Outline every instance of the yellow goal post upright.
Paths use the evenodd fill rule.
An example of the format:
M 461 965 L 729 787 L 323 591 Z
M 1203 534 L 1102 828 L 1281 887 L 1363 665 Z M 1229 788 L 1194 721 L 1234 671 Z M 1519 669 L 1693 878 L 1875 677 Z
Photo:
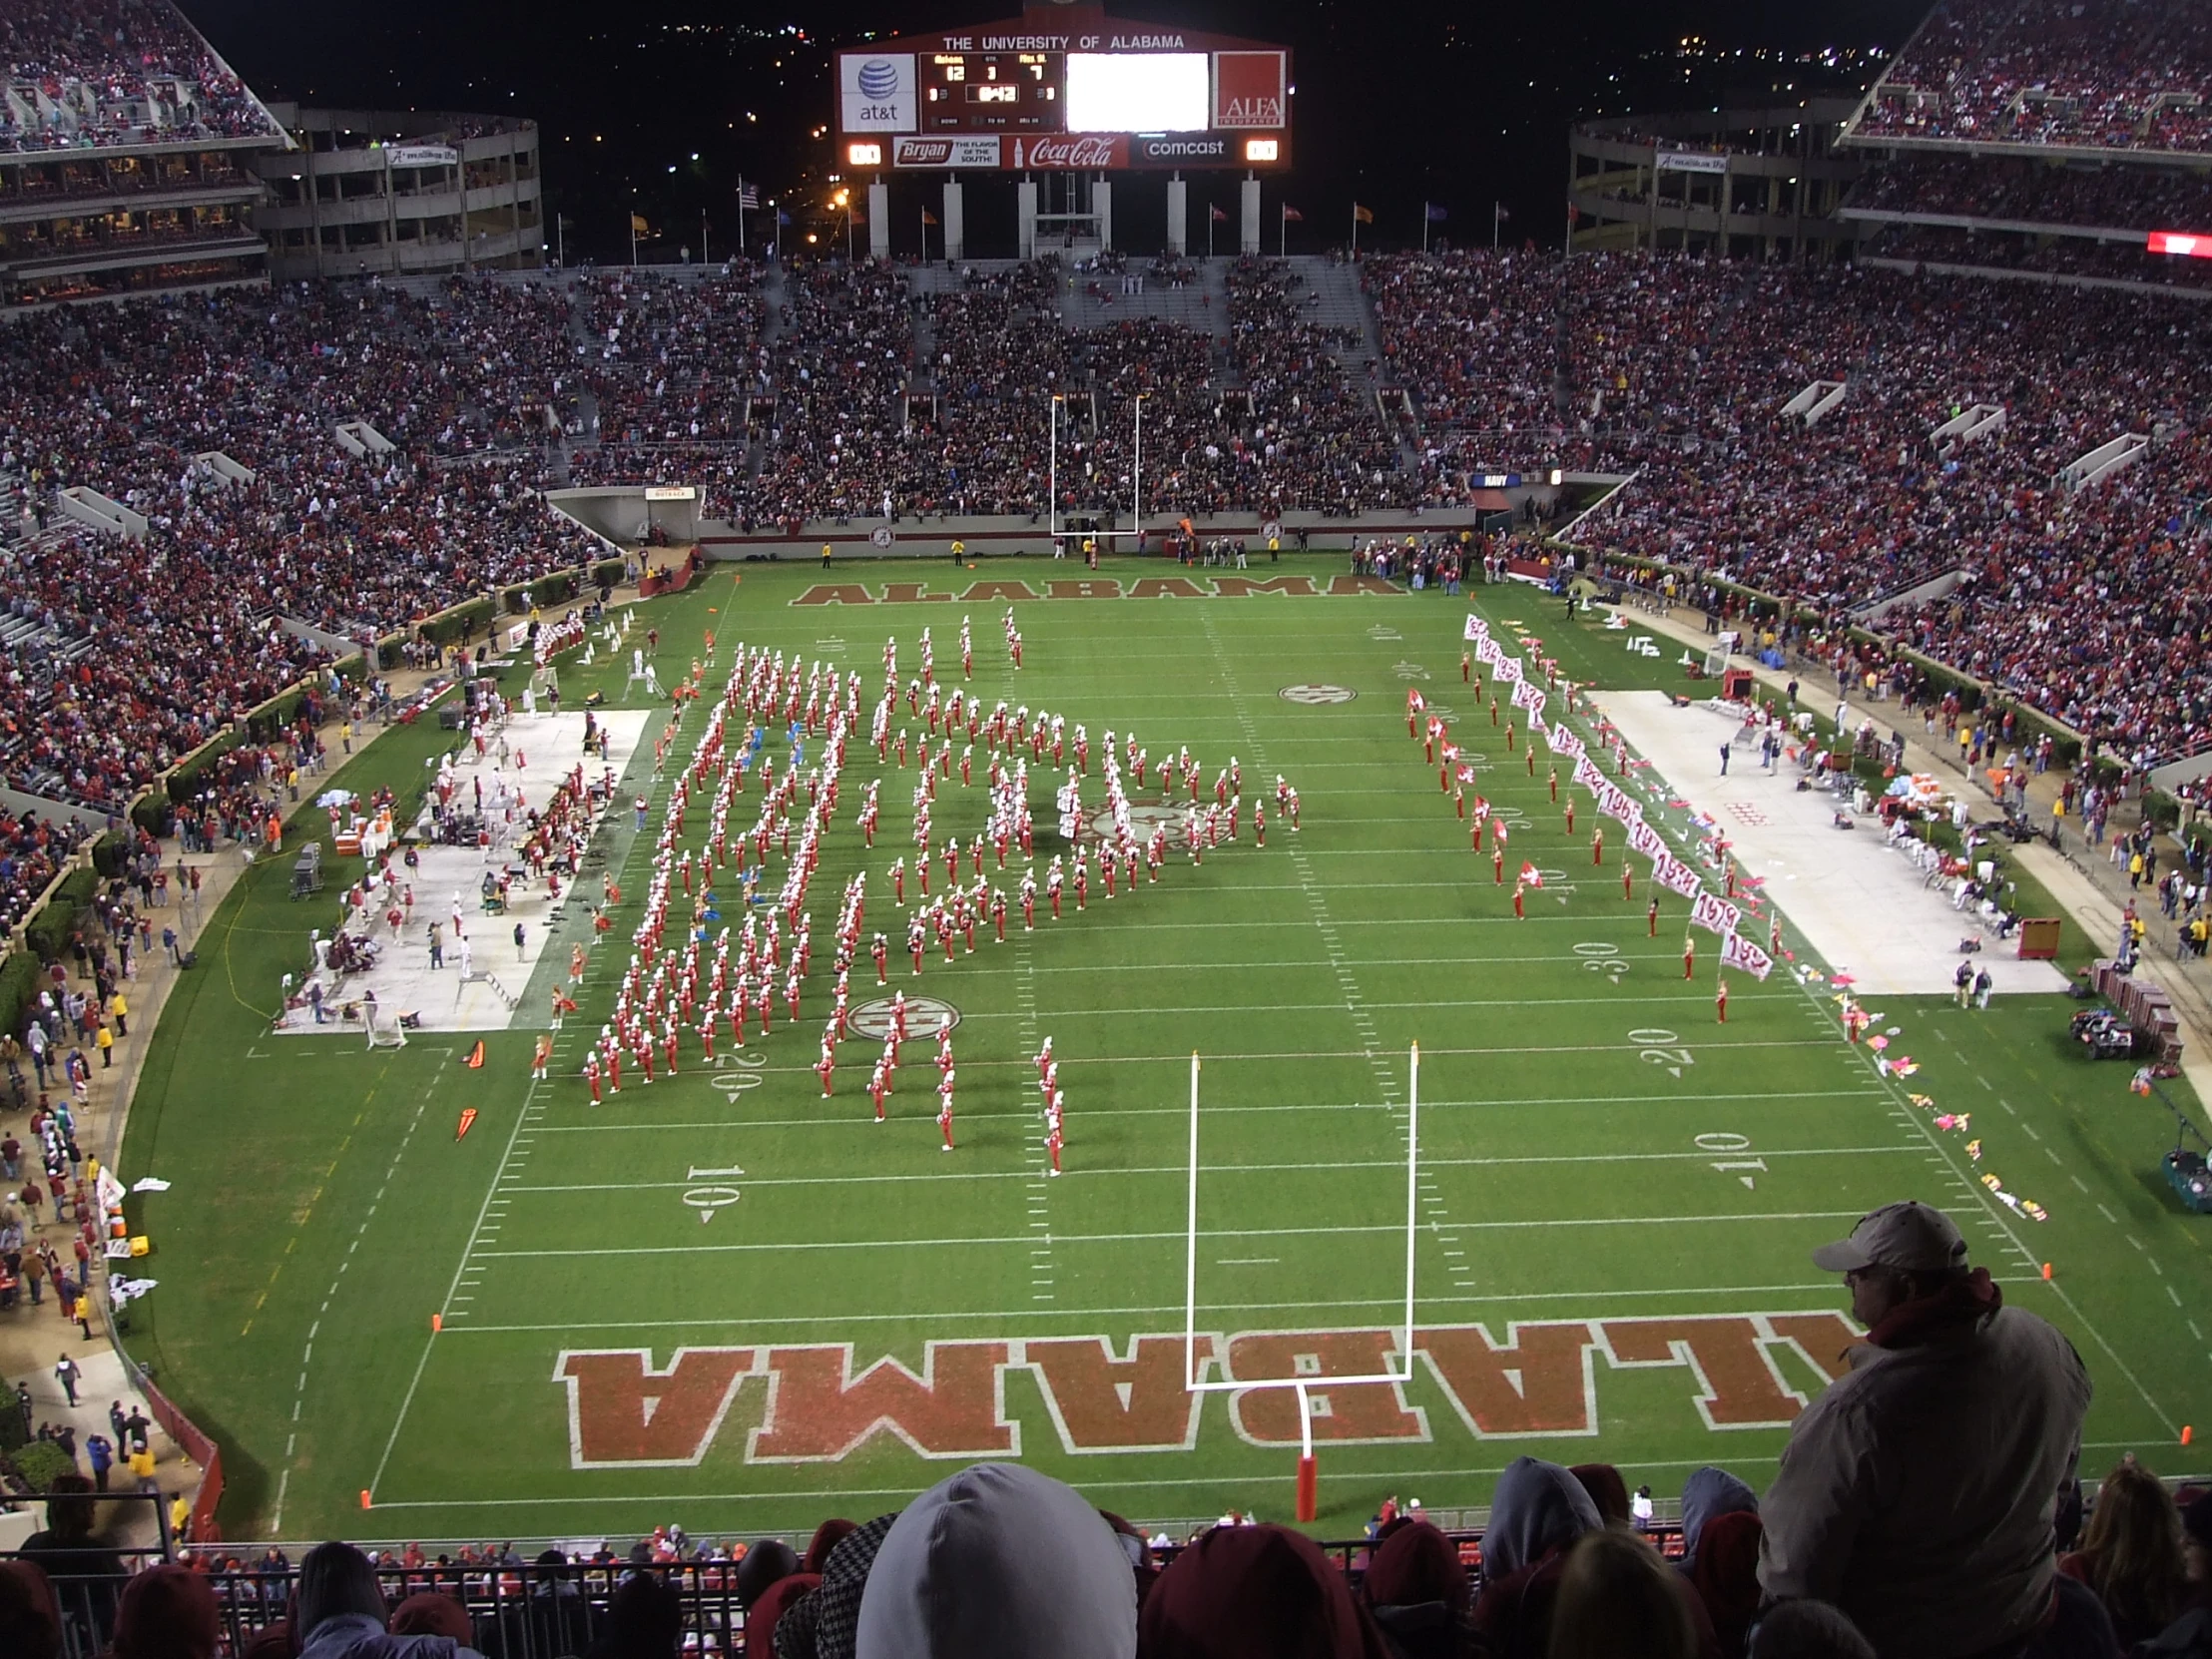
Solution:
M 1409 1045 L 1403 1317 L 1398 1353 L 1403 1369 L 1359 1376 L 1298 1377 L 1241 1381 L 1227 1377 L 1228 1355 L 1221 1355 L 1223 1378 L 1204 1378 L 1196 1350 L 1200 1145 L 1200 1054 L 1192 1052 L 1190 1073 L 1185 1348 L 1185 1386 L 1192 1393 L 1241 1393 L 1273 1388 L 1294 1390 L 1299 1404 L 1301 1448 L 1297 1474 L 1297 1519 L 1303 1523 L 1318 1519 L 1318 1467 L 1313 1444 L 1310 1387 L 1318 1383 L 1330 1388 L 1369 1384 L 1402 1385 L 1411 1382 L 1414 1366 L 1415 1253 L 1417 1240 L 1419 1068 L 1418 1042 Z

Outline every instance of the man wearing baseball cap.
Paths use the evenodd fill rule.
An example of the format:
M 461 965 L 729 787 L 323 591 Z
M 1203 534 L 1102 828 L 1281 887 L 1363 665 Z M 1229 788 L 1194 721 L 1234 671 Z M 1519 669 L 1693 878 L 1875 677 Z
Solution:
M 1846 1352 L 1849 1370 L 1798 1417 L 1765 1501 L 1759 1577 L 1769 1600 L 1808 1597 L 1835 1603 L 1860 1626 L 1884 1659 L 2014 1659 L 2053 1608 L 2053 1519 L 2057 1491 L 2073 1478 L 2091 1383 L 2066 1338 L 2033 1314 L 2007 1307 L 1986 1269 L 1968 1267 L 1966 1242 L 1948 1216 L 1927 1205 L 1902 1201 L 1867 1214 L 1848 1238 L 1813 1252 L 1816 1267 L 1841 1274 L 1868 1340 Z

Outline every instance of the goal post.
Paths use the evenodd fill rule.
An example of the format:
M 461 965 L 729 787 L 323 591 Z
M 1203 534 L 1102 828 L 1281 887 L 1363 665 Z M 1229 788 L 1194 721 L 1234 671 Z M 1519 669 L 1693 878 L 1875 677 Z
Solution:
M 1398 1348 L 1402 1370 L 1385 1365 L 1379 1373 L 1351 1376 L 1301 1377 L 1240 1381 L 1227 1377 L 1228 1356 L 1221 1356 L 1223 1378 L 1202 1378 L 1196 1349 L 1200 1147 L 1200 1054 L 1192 1052 L 1190 1073 L 1185 1348 L 1185 1386 L 1190 1393 L 1240 1393 L 1269 1389 L 1289 1389 L 1295 1392 L 1299 1407 L 1301 1447 L 1297 1476 L 1297 1519 L 1306 1523 L 1318 1516 L 1318 1466 L 1313 1444 L 1311 1386 L 1341 1387 L 1368 1384 L 1401 1385 L 1411 1382 L 1414 1369 L 1415 1312 L 1415 1264 L 1418 1223 L 1418 1101 L 1419 1051 L 1417 1042 L 1409 1044 L 1403 1306 L 1402 1336 Z

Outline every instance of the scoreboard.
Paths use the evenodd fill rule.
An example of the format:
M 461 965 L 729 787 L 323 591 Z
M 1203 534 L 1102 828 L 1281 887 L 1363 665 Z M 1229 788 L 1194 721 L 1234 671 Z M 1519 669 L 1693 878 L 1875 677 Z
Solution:
M 920 130 L 932 133 L 1001 131 L 1064 132 L 1065 54 L 1040 52 L 988 53 L 934 53 L 917 59 Z
M 883 42 L 837 53 L 839 159 L 852 169 L 1114 170 L 1130 168 L 1283 168 L 1290 161 L 1291 54 L 1280 46 L 1110 19 L 1094 8 L 1037 0 L 1023 19 Z

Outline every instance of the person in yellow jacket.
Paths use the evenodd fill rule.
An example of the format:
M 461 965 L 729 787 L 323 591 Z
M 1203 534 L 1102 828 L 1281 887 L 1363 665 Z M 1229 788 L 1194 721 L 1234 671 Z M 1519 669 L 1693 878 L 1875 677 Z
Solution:
M 104 1018 L 99 1024 L 95 1033 L 95 1045 L 101 1054 L 103 1070 L 112 1066 L 112 1051 L 115 1040 L 114 1032 Z
M 109 1011 L 115 1022 L 116 1034 L 120 1037 L 128 1037 L 127 1019 L 129 1011 L 125 995 L 119 987 L 110 1000 Z

